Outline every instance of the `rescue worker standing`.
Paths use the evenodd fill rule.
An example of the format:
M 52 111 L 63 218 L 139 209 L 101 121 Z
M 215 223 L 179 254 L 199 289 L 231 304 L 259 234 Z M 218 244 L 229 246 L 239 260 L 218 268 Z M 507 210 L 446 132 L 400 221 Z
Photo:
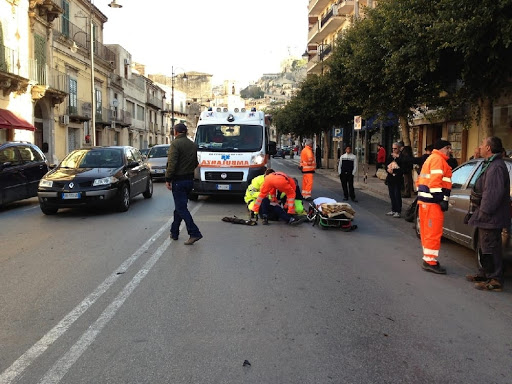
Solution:
M 174 220 L 171 226 L 170 233 L 170 238 L 176 241 L 179 235 L 179 228 L 182 220 L 184 220 L 186 225 L 187 231 L 190 237 L 184 244 L 191 245 L 203 237 L 199 229 L 195 223 L 187 207 L 189 194 L 193 188 L 194 169 L 198 166 L 197 153 L 197 145 L 187 138 L 187 128 L 184 124 L 180 123 L 174 126 L 176 137 L 171 143 L 168 153 L 167 167 L 165 175 L 166 186 L 168 190 L 172 191 L 175 206 L 174 215 Z
M 271 203 L 277 203 L 276 191 L 278 190 L 285 193 L 287 198 L 287 212 L 291 215 L 295 215 L 295 200 L 296 192 L 295 194 L 296 185 L 294 180 L 287 175 L 281 172 L 272 172 L 265 176 L 264 181 L 262 185 L 258 196 L 252 210 L 258 215 L 263 199 L 271 195 Z M 296 220 L 292 216 L 290 223 Z
M 452 170 L 447 161 L 451 152 L 451 142 L 439 138 L 434 145 L 434 149 L 431 154 L 426 160 L 417 181 L 418 191 L 418 205 L 420 224 L 420 230 L 423 253 L 423 259 L 422 268 L 426 271 L 441 274 L 446 274 L 446 269 L 440 265 L 436 258 L 438 258 L 443 230 L 444 212 L 448 210 L 448 204 L 452 186 L 451 178 L 452 174 Z
M 302 185 L 302 194 L 305 200 L 312 201 L 313 175 L 315 172 L 316 167 L 315 156 L 312 147 L 313 143 L 312 139 L 305 139 L 305 146 L 301 153 L 301 156 L 299 168 L 303 174 Z

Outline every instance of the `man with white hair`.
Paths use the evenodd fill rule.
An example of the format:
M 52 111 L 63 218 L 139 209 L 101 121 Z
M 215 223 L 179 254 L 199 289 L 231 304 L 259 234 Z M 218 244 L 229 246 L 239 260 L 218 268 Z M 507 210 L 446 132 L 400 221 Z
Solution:
M 305 146 L 301 153 L 301 156 L 299 168 L 302 172 L 303 176 L 302 185 L 302 190 L 301 192 L 306 201 L 312 201 L 313 175 L 315 173 L 316 165 L 315 158 L 312 147 L 313 145 L 313 139 L 305 139 Z

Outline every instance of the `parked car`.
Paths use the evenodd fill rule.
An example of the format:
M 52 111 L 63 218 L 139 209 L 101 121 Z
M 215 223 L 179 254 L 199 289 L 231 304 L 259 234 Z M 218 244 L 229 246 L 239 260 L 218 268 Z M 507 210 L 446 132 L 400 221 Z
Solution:
M 287 146 L 283 146 L 282 149 L 285 156 L 287 155 L 291 155 L 291 151 L 292 151 L 291 147 Z
M 454 169 L 452 177 L 452 188 L 449 201 L 449 209 L 444 214 L 444 220 L 443 237 L 444 237 L 478 252 L 478 241 L 477 228 L 469 225 L 464 224 L 464 218 L 468 212 L 469 208 L 471 191 L 475 183 L 484 159 L 483 158 L 474 159 L 462 164 Z M 504 256 L 512 258 L 512 249 L 510 228 L 505 228 L 502 232 L 502 242 L 504 249 Z M 509 175 L 512 180 L 512 159 L 506 157 L 504 160 L 509 171 Z M 419 215 L 416 211 L 416 221 L 415 226 L 417 235 L 419 236 Z M 512 201 L 510 208 L 512 211 Z
M 122 212 L 127 211 L 130 206 L 131 198 L 143 193 L 144 198 L 151 198 L 153 193 L 153 185 L 148 166 L 144 163 L 140 150 L 127 146 L 113 146 L 111 147 L 98 147 L 78 149 L 68 154 L 58 166 L 47 173 L 39 182 L 38 195 L 41 211 L 47 215 L 56 214 L 59 208 L 69 208 L 98 205 L 111 206 Z
M 48 172 L 49 166 L 46 158 L 42 152 L 36 145 L 25 142 L 7 142 L 0 145 L 0 206 L 15 201 L 29 198 L 37 196 L 37 190 L 40 179 Z
M 279 157 L 280 157 L 284 159 L 286 158 L 285 155 L 285 154 L 282 148 L 278 148 L 275 154 L 271 156 L 274 158 Z
M 149 151 L 145 162 L 149 166 L 152 179 L 164 178 L 167 164 L 168 152 L 170 145 L 168 144 L 160 144 L 152 147 Z
M 139 150 L 144 159 L 147 158 L 148 153 L 150 149 L 151 148 L 144 148 Z

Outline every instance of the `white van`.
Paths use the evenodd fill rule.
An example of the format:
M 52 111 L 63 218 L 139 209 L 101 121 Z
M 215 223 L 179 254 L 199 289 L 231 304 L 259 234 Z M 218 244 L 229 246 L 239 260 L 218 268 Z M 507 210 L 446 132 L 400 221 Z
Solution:
M 276 152 L 276 143 L 269 140 L 269 120 L 262 111 L 257 111 L 253 108 L 249 111 L 244 108 L 229 110 L 223 107 L 219 107 L 214 110 L 211 108 L 207 111 L 202 112 L 197 127 L 194 140 L 198 148 L 198 159 L 199 165 L 195 173 L 193 190 L 189 197 L 191 199 L 197 199 L 198 195 L 244 195 L 247 187 L 253 178 L 264 173 L 266 169 L 270 167 L 271 155 Z

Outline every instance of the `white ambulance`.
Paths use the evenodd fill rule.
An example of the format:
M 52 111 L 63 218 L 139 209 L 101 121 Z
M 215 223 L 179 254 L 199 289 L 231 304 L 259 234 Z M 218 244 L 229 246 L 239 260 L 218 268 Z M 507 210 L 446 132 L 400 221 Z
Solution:
M 276 151 L 276 143 L 269 140 L 269 120 L 265 118 L 264 113 L 255 109 L 235 108 L 231 110 L 224 107 L 216 107 L 202 112 L 199 119 L 194 140 L 198 148 L 198 159 L 199 165 L 195 172 L 194 183 L 194 189 L 188 198 L 195 199 L 200 195 L 244 195 L 247 187 L 255 176 L 263 174 L 270 165 L 271 157 Z

